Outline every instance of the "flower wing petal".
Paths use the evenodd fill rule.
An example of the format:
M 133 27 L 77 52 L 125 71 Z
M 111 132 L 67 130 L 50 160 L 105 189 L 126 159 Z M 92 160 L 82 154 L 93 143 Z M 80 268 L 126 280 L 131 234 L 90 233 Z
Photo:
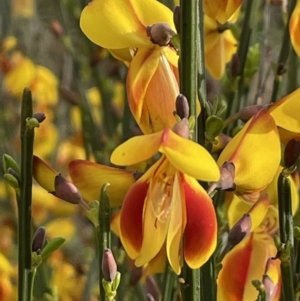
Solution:
M 97 164 L 89 161 L 83 160 L 72 160 L 69 165 L 69 172 L 73 182 L 80 191 L 84 199 L 88 201 L 94 200 L 98 200 L 100 196 L 100 190 L 104 183 L 110 183 L 110 186 L 106 189 L 110 200 L 110 205 L 113 207 L 121 205 L 124 198 L 129 188 L 134 182 L 133 173 L 128 171 L 103 165 Z
M 174 167 L 183 173 L 204 181 L 218 181 L 220 176 L 220 172 L 213 158 L 203 147 L 196 143 L 190 140 L 184 138 L 169 129 L 165 129 L 162 136 L 162 143 L 159 151 L 163 153 L 168 159 Z
M 91 40 L 95 43 L 105 48 L 117 49 L 121 48 L 138 47 L 152 45 L 146 33 L 146 27 L 161 22 L 166 22 L 173 28 L 172 12 L 168 8 L 157 1 L 151 0 L 133 1 L 135 0 L 105 0 L 93 0 L 83 9 L 80 19 L 80 26 L 82 30 L 87 36 Z

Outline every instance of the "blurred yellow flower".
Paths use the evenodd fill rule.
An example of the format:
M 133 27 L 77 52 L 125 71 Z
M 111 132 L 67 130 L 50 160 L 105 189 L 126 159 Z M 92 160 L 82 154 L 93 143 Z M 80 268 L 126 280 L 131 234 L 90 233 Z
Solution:
M 297 0 L 297 2 L 293 12 L 291 16 L 289 26 L 291 42 L 295 51 L 300 58 L 300 0 Z

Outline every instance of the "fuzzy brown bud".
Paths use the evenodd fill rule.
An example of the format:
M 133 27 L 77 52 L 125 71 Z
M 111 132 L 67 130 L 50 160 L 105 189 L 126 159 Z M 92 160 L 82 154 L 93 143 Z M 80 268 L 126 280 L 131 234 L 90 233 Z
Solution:
M 35 233 L 33 237 L 32 244 L 32 252 L 36 252 L 38 255 L 41 252 L 44 246 L 45 240 L 46 231 L 44 227 L 39 227 Z
M 268 109 L 270 106 L 270 104 L 266 104 L 268 105 L 253 105 L 247 106 L 241 109 L 242 110 L 238 113 L 239 119 L 243 121 L 244 122 L 246 122 L 252 117 L 256 114 L 262 109 Z
M 234 180 L 235 176 L 235 167 L 233 163 L 232 162 L 228 162 L 226 161 L 222 166 L 220 172 L 221 170 L 221 177 L 219 182 L 221 190 L 234 190 L 235 188 Z
M 176 133 L 180 136 L 187 139 L 189 138 L 189 123 L 187 118 L 184 118 L 182 119 L 174 125 L 173 130 Z
M 52 20 L 51 24 L 51 28 L 53 32 L 56 36 L 58 38 L 59 38 L 63 37 L 65 33 L 63 28 L 61 24 L 60 24 L 58 20 Z
M 190 117 L 189 116 L 189 104 L 186 97 L 182 94 L 179 94 L 176 98 L 175 104 L 176 108 L 176 113 L 181 119 Z
M 37 119 L 39 123 L 41 123 L 46 119 L 46 115 L 45 114 L 41 112 L 36 112 L 38 113 L 34 113 L 33 116 L 33 117 Z
M 232 228 L 229 233 L 228 240 L 228 242 L 232 247 L 239 243 L 244 238 L 250 233 L 251 228 L 252 224 L 250 215 L 248 214 L 244 214 L 236 223 Z
M 173 14 L 173 20 L 177 33 L 180 34 L 180 6 L 176 6 L 174 9 Z
M 154 44 L 158 44 L 160 46 L 165 46 L 169 45 L 170 41 L 172 37 L 175 33 L 167 23 L 157 23 L 155 24 L 146 28 L 147 36 L 150 37 L 150 41 Z
M 50 193 L 63 200 L 73 204 L 81 204 L 82 202 L 82 198 L 81 194 L 77 188 L 74 184 L 68 181 L 60 174 L 58 174 L 55 178 L 55 184 L 54 182 L 55 190 L 56 191 Z
M 110 282 L 114 280 L 116 276 L 117 270 L 117 266 L 113 255 L 110 249 L 106 249 L 104 252 L 102 260 L 102 264 L 101 266 L 104 279 L 106 281 Z
M 295 139 L 291 139 L 286 145 L 284 152 L 284 157 L 285 165 L 288 169 L 289 168 L 296 164 L 297 161 L 300 155 L 300 141 Z
M 240 61 L 239 57 L 237 53 L 233 54 L 233 55 L 231 59 L 230 68 L 230 72 L 232 77 L 235 78 L 238 76 L 239 76 L 240 70 Z

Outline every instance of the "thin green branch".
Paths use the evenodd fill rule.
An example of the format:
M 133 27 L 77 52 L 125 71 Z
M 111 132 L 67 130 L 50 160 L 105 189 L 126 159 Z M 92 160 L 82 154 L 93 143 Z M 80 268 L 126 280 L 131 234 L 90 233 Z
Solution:
M 280 239 L 282 244 L 282 248 L 279 253 L 279 257 L 281 261 L 282 285 L 283 293 L 283 297 L 284 301 L 295 300 L 294 279 L 294 265 L 295 261 L 294 256 L 294 244 L 293 221 L 292 208 L 291 191 L 290 180 L 286 177 L 280 173 L 278 180 L 278 198 L 279 220 L 279 225 Z
M 32 196 L 32 164 L 33 152 L 34 132 L 34 128 L 27 125 L 27 119 L 32 117 L 33 112 L 32 109 L 32 98 L 31 91 L 26 88 L 23 93 L 21 117 L 21 129 L 20 133 L 21 139 L 21 168 L 20 191 L 20 198 L 18 204 L 19 217 L 18 232 L 19 237 L 18 260 L 19 286 L 18 287 L 18 300 L 23 301 L 27 301 L 31 300 L 30 279 L 29 279 L 31 271 L 31 208 Z
M 286 26 L 284 30 L 281 48 L 277 63 L 276 72 L 273 83 L 273 89 L 271 98 L 271 102 L 273 102 L 277 100 L 280 85 L 281 81 L 282 75 L 285 71 L 286 65 L 288 59 L 291 46 L 290 36 L 289 29 L 289 24 L 291 15 L 295 7 L 297 0 L 292 0 L 288 1 L 288 13 L 286 22 Z

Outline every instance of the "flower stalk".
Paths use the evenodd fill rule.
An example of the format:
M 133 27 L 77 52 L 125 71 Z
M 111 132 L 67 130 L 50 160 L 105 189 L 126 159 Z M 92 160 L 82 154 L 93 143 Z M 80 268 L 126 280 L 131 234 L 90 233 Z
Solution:
M 32 191 L 32 163 L 33 153 L 34 131 L 34 127 L 29 126 L 27 120 L 32 117 L 33 112 L 32 109 L 32 97 L 30 89 L 25 88 L 22 101 L 21 122 L 21 130 L 20 134 L 21 140 L 21 172 L 20 183 L 21 181 L 20 197 L 18 203 L 19 218 L 18 231 L 19 238 L 18 265 L 19 280 L 18 297 L 20 301 L 31 301 L 31 289 L 30 287 L 32 282 L 31 257 L 31 233 L 31 213 Z
M 279 257 L 281 261 L 282 282 L 283 292 L 283 300 L 286 301 L 291 300 L 295 300 L 294 279 L 294 239 L 293 224 L 292 205 L 291 193 L 290 180 L 281 173 L 278 179 L 278 197 L 279 219 L 279 226 L 281 245 L 279 249 Z

